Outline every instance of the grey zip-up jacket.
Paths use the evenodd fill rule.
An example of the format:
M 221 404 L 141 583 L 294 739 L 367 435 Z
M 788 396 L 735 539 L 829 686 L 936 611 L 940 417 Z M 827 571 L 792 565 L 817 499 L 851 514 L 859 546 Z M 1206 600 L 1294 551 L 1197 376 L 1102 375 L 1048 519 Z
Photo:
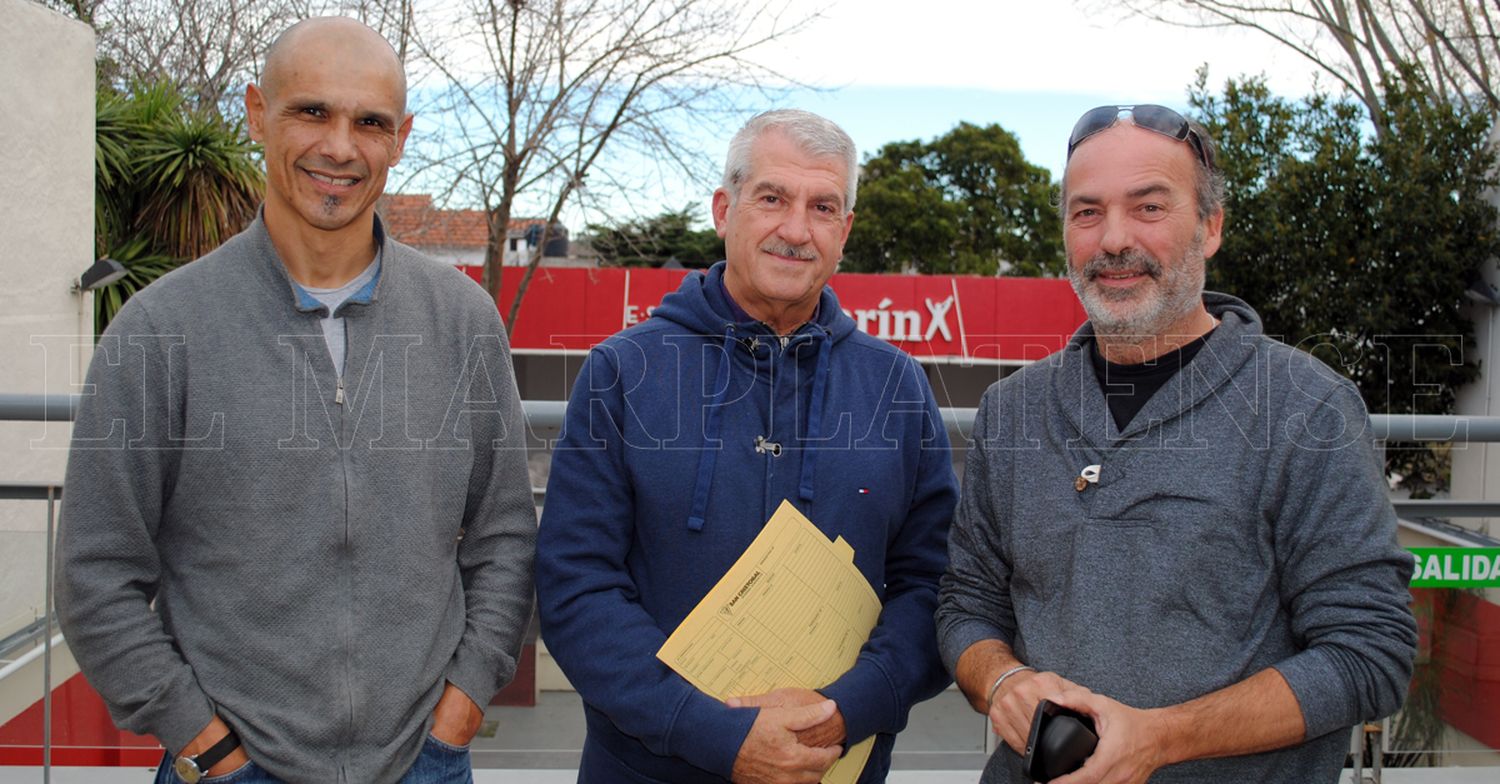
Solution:
M 132 298 L 98 342 L 76 422 L 62 508 L 57 587 L 59 618 L 74 656 L 122 728 L 156 737 L 175 754 L 217 714 L 236 730 L 253 761 L 290 782 L 392 782 L 416 759 L 446 680 L 482 706 L 510 679 L 530 616 L 536 521 L 526 468 L 523 421 L 505 336 L 494 302 L 461 273 L 382 236 L 382 265 L 376 285 L 339 307 L 347 329 L 347 360 L 340 381 L 319 323 L 327 308 L 297 294 L 260 219 L 219 249 L 155 282 Z
M 1062 351 L 991 386 L 979 407 L 937 615 L 940 649 L 951 671 L 966 648 L 985 638 L 1006 641 L 1021 660 L 1136 708 L 1174 705 L 1239 682 L 1269 666 L 1283 674 L 1301 706 L 1307 742 L 1280 751 L 1164 767 L 1152 782 L 1334 782 L 1345 757 L 1350 725 L 1390 714 L 1400 706 L 1411 674 L 1417 636 L 1407 588 L 1413 558 L 1396 545 L 1396 522 L 1373 449 L 1368 417 L 1355 387 L 1316 359 L 1265 336 L 1255 312 L 1235 298 L 1208 292 L 1204 303 L 1222 322 L 1193 361 L 1155 393 L 1122 433 L 1116 430 L 1088 356 L 1093 335 L 1087 323 Z M 991 757 L 983 782 L 1023 782 L 1019 756 L 1004 746 Z M 1077 480 L 1088 466 L 1098 466 L 1097 483 Z M 1234 727 L 1203 727 L 1204 732 L 1233 733 Z

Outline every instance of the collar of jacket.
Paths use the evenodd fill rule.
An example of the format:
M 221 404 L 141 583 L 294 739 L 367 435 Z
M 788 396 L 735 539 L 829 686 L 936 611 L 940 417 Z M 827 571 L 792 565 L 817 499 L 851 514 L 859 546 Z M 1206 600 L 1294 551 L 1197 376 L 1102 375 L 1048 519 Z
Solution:
M 263 206 L 243 235 L 254 255 L 257 276 L 280 296 L 285 296 L 291 308 L 296 311 L 325 317 L 329 315 L 326 306 L 311 296 L 292 280 L 271 239 L 265 223 Z M 381 265 L 374 279 L 344 302 L 339 309 L 339 316 L 349 315 L 350 308 L 364 308 L 377 303 L 394 264 L 393 256 L 381 218 L 377 213 L 374 217 L 373 232 L 377 247 L 376 257 Z
M 688 274 L 676 290 L 667 295 L 653 313 L 652 319 L 660 318 L 679 325 L 693 334 L 718 337 L 731 335 L 736 338 L 780 339 L 771 329 L 758 322 L 737 323 L 725 298 L 722 282 L 726 262 L 720 261 L 707 270 Z M 793 340 L 807 340 L 820 333 L 838 343 L 856 331 L 853 319 L 844 313 L 831 287 L 825 285 L 820 293 L 815 320 L 803 325 L 789 337 Z

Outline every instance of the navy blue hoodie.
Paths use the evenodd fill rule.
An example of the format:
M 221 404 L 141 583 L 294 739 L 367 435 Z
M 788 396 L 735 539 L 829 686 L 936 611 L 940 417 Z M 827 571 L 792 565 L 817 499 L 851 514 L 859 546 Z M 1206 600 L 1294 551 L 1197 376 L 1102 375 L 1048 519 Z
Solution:
M 946 433 L 922 369 L 909 355 L 857 330 L 830 288 L 823 289 L 816 319 L 783 340 L 759 323 L 736 323 L 722 285 L 723 261 L 705 273 L 691 273 L 647 321 L 611 337 L 590 353 L 575 383 L 562 436 L 555 450 L 538 545 L 537 580 L 543 640 L 585 703 L 588 729 L 580 780 L 706 782 L 726 780 L 758 711 L 730 708 L 700 692 L 654 657 L 661 644 L 747 547 L 782 500 L 789 499 L 829 537 L 843 536 L 855 549 L 855 562 L 883 601 L 881 619 L 853 669 L 821 691 L 839 704 L 851 744 L 880 735 L 861 781 L 884 781 L 894 738 L 914 704 L 938 693 L 949 682 L 936 652 L 933 615 L 956 492 Z

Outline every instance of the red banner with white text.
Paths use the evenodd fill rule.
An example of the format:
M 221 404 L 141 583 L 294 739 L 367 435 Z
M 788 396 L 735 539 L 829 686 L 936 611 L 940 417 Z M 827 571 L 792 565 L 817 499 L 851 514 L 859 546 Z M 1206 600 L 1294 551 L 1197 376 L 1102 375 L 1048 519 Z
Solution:
M 1086 317 L 1066 279 L 836 274 L 830 282 L 843 308 L 864 332 L 888 341 L 919 358 L 931 361 L 970 361 L 1018 364 L 1037 360 L 1061 348 Z M 647 318 L 667 293 L 676 290 L 687 270 L 542 267 L 536 271 L 526 293 L 511 342 L 516 353 L 584 352 L 615 332 Z M 521 269 L 506 269 L 502 283 L 501 313 L 508 313 L 522 275 Z M 463 267 L 477 281 L 480 268 Z

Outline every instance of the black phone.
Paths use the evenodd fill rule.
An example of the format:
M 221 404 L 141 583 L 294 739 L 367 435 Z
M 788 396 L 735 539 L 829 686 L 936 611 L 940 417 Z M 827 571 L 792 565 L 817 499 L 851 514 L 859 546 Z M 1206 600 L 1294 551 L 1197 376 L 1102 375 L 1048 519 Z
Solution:
M 1079 769 L 1097 746 L 1098 736 L 1092 719 L 1084 714 L 1044 699 L 1039 703 L 1033 716 L 1023 764 L 1024 775 L 1036 782 L 1046 782 Z

